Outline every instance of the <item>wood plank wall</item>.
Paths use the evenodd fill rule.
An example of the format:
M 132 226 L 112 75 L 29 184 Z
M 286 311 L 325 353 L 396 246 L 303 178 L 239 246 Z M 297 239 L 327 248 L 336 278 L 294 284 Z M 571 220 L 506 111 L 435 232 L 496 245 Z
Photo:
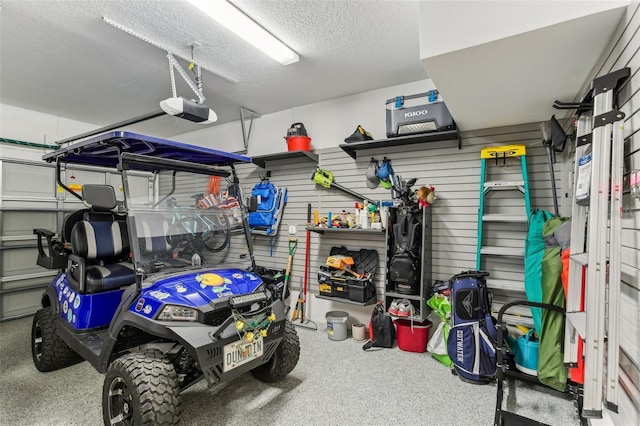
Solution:
M 326 149 L 319 152 L 319 166 L 334 173 L 335 182 L 372 199 L 391 200 L 390 191 L 382 188 L 370 189 L 366 187 L 365 174 L 371 157 L 381 162 L 385 156 L 391 160 L 394 171 L 405 179 L 418 178 L 415 188 L 425 185 L 435 186 L 438 199 L 433 208 L 433 280 L 444 280 L 461 271 L 475 268 L 477 232 L 477 213 L 479 197 L 480 151 L 482 147 L 518 143 L 526 145 L 532 207 L 551 211 L 553 207 L 550 185 L 550 176 L 546 153 L 542 146 L 539 124 L 513 126 L 463 133 L 462 149 L 458 150 L 456 141 L 426 143 L 358 151 L 356 161 L 339 148 Z M 238 167 L 245 196 L 250 193 L 252 184 L 259 182 L 259 174 L 269 170 L 272 174 L 271 182 L 288 189 L 288 202 L 284 210 L 280 230 L 276 237 L 254 236 L 253 241 L 258 264 L 286 266 L 287 261 L 288 229 L 291 224 L 297 227 L 298 248 L 294 257 L 291 283 L 295 290 L 304 276 L 304 251 L 306 244 L 305 229 L 307 202 L 324 217 L 330 211 L 335 214 L 345 210 L 353 212 L 354 198 L 335 189 L 324 189 L 310 181 L 316 164 L 305 157 L 267 162 L 265 170 L 252 165 Z M 333 246 L 343 245 L 349 249 L 371 248 L 380 252 L 377 283 L 379 297 L 383 294 L 386 263 L 384 234 L 330 234 L 320 235 L 312 232 L 310 242 L 310 284 L 312 292 L 317 292 L 317 271 Z M 501 257 L 488 266 L 493 278 L 522 280 L 522 258 Z M 495 200 L 487 205 L 495 213 L 522 213 L 524 208 L 523 196 L 496 192 Z M 493 229 L 488 235 L 487 244 L 521 247 L 526 228 L 522 226 L 522 232 L 515 238 L 500 229 Z M 497 302 L 523 297 L 523 293 L 504 292 L 496 291 Z M 520 176 L 520 166 L 499 167 L 512 178 Z M 560 182 L 560 167 L 556 168 L 556 181 Z
M 381 162 L 385 156 L 391 160 L 395 173 L 405 179 L 418 178 L 415 188 L 426 185 L 435 187 L 438 199 L 433 208 L 433 280 L 445 280 L 462 271 L 475 268 L 477 232 L 477 213 L 479 197 L 480 151 L 482 147 L 517 143 L 526 145 L 532 208 L 553 210 L 550 185 L 550 176 L 546 153 L 542 146 L 539 124 L 527 124 L 462 133 L 462 149 L 458 149 L 456 141 L 446 141 L 400 146 L 392 146 L 358 151 L 355 161 L 339 147 L 320 150 L 318 166 L 333 173 L 335 182 L 373 200 L 391 200 L 391 191 L 383 188 L 370 189 L 366 186 L 365 175 L 371 157 Z M 288 189 L 288 202 L 285 207 L 279 232 L 275 237 L 253 235 L 253 242 L 257 263 L 263 266 L 284 268 L 287 262 L 289 238 L 297 238 L 298 244 L 294 257 L 291 281 L 293 289 L 297 289 L 303 280 L 305 265 L 306 234 L 304 228 L 308 203 L 324 217 L 330 210 L 334 215 L 344 210 L 353 212 L 354 197 L 335 189 L 325 189 L 312 182 L 311 177 L 316 164 L 305 156 L 291 159 L 268 161 L 265 169 L 252 165 L 239 165 L 238 170 L 245 196 L 249 195 L 254 184 L 260 181 L 260 174 L 270 170 L 272 183 Z M 380 253 L 376 285 L 380 298 L 383 294 L 386 265 L 384 234 L 319 234 L 311 232 L 309 248 L 309 283 L 311 292 L 317 292 L 317 271 L 333 246 L 345 246 L 348 250 L 375 249 Z M 482 265 L 494 278 L 519 281 L 523 279 L 522 257 L 497 256 Z M 507 252 L 514 248 L 522 248 L 526 227 L 515 228 L 515 233 L 499 224 L 485 232 L 487 244 L 503 246 Z M 524 210 L 524 199 L 517 191 L 491 193 L 487 203 L 488 212 L 522 214 Z M 520 165 L 508 164 L 504 167 L 489 167 L 491 179 L 510 180 L 520 178 Z M 523 299 L 523 291 L 501 291 L 495 288 L 496 309 L 507 300 Z M 240 239 L 234 246 L 233 260 L 246 251 L 246 245 Z M 560 188 L 561 167 L 556 168 L 556 179 Z M 296 235 L 289 235 L 289 226 L 296 226 Z M 206 188 L 206 183 L 200 182 L 199 187 Z M 192 186 L 194 181 L 183 183 Z

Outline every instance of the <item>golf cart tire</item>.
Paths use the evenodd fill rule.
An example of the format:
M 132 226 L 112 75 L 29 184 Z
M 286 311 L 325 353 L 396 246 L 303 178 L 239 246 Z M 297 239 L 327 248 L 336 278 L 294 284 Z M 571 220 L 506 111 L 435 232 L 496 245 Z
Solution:
M 173 425 L 178 424 L 179 420 L 181 400 L 177 376 L 173 365 L 159 350 L 149 350 L 123 355 L 112 362 L 107 371 L 104 382 L 102 400 L 104 424 L 167 425 Z M 124 416 L 119 421 L 113 422 L 119 411 Z M 125 409 L 122 402 L 127 398 Z
M 77 353 L 70 348 L 67 344 L 56 332 L 56 314 L 50 306 L 37 311 L 34 316 L 32 326 L 31 346 L 33 361 L 37 369 L 42 372 L 48 372 L 53 371 L 79 363 L 84 360 Z M 35 342 L 38 338 L 39 342 Z
M 284 336 L 282 340 L 271 359 L 266 363 L 250 371 L 254 377 L 263 382 L 275 382 L 280 380 L 290 373 L 296 366 L 299 358 L 300 350 L 299 338 L 293 324 L 288 319 L 286 323 Z

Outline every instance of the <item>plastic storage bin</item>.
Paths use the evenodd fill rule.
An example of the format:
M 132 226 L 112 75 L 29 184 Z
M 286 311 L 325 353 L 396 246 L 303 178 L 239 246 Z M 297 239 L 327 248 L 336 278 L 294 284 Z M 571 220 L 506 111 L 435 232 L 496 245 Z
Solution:
M 396 335 L 399 349 L 410 352 L 417 352 L 419 353 L 426 352 L 426 346 L 428 342 L 428 334 L 432 323 L 427 320 L 421 322 L 419 321 L 413 321 L 406 319 L 395 319 L 394 322 L 396 326 Z

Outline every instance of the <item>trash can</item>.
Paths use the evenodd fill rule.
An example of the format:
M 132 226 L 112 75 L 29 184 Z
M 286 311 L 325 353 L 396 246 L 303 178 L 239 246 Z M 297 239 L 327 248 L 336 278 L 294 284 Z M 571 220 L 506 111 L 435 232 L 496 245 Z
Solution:
M 328 339 L 338 341 L 346 339 L 348 334 L 348 329 L 347 324 L 349 316 L 348 312 L 336 311 L 331 311 L 326 313 L 327 329 Z

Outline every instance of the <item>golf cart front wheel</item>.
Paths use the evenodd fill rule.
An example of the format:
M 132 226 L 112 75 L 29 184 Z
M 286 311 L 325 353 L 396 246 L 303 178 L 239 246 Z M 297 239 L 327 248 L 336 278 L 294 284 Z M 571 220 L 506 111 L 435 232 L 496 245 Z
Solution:
M 300 349 L 299 338 L 293 323 L 288 320 L 286 320 L 285 333 L 283 338 L 271 359 L 267 363 L 255 368 L 250 372 L 259 380 L 265 382 L 274 382 L 280 380 L 290 373 L 295 367 L 299 359 Z
M 177 376 L 173 365 L 159 350 L 149 350 L 124 355 L 112 362 L 107 371 L 103 387 L 103 419 L 105 425 L 174 425 L 179 423 L 180 405 L 181 401 Z

